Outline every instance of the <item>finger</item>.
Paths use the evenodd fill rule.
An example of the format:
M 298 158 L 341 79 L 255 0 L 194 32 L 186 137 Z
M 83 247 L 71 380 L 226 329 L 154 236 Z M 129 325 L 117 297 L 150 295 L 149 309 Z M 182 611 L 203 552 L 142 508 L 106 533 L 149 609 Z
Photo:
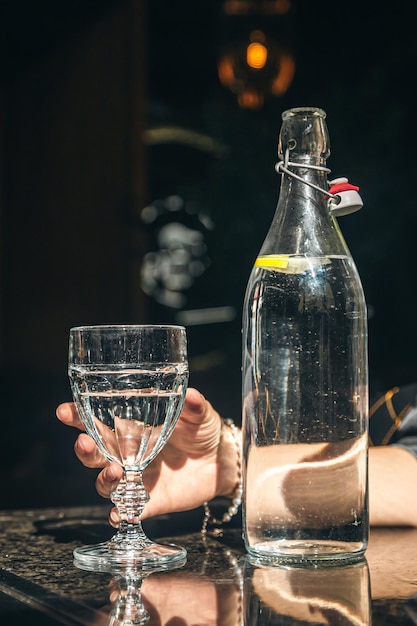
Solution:
M 178 428 L 174 429 L 173 440 L 178 446 L 177 436 L 181 435 L 187 439 L 193 438 L 198 434 L 195 444 L 201 443 L 203 447 L 207 451 L 213 447 L 217 446 L 221 430 L 222 421 L 219 414 L 200 392 L 193 388 L 189 388 L 187 392 L 182 413 L 181 412 Z
M 93 439 L 88 435 L 83 433 L 78 436 L 74 446 L 74 450 L 77 457 L 86 467 L 93 468 L 102 468 L 108 465 L 108 461 L 98 448 Z
M 109 522 L 112 527 L 116 528 L 119 526 L 120 522 L 120 518 L 116 507 L 113 507 L 110 512 L 109 517 Z
M 96 490 L 102 497 L 109 498 L 111 493 L 115 488 L 122 477 L 123 472 L 121 466 L 116 462 L 112 462 L 105 467 L 100 473 L 97 477 L 96 482 Z
M 197 424 L 204 420 L 208 411 L 211 409 L 211 405 L 199 391 L 193 388 L 188 388 L 185 397 L 183 409 L 182 408 L 181 418 L 193 423 Z
M 56 410 L 56 415 L 59 420 L 63 423 L 69 426 L 75 427 L 79 429 L 84 431 L 85 429 L 82 423 L 77 410 L 75 404 L 71 402 L 67 402 L 59 405 Z

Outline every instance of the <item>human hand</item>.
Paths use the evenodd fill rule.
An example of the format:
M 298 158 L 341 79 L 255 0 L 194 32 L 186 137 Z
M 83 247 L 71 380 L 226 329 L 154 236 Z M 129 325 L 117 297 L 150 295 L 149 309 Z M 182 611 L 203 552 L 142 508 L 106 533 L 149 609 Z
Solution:
M 221 418 L 204 396 L 195 389 L 189 388 L 186 393 L 184 405 L 180 417 L 168 442 L 160 453 L 144 471 L 144 484 L 151 497 L 144 510 L 142 519 L 165 513 L 188 510 L 196 507 L 218 495 L 228 496 L 233 492 L 236 482 L 237 453 L 235 444 L 228 428 L 222 430 Z M 122 467 L 116 462 L 109 462 L 99 450 L 91 437 L 82 432 L 77 439 L 74 447 L 77 458 L 88 468 L 103 468 L 96 480 L 96 489 L 101 496 L 108 498 L 122 476 Z M 64 424 L 85 430 L 74 403 L 63 403 L 57 409 L 57 417 Z M 112 524 L 118 524 L 117 514 L 114 508 L 109 519 Z

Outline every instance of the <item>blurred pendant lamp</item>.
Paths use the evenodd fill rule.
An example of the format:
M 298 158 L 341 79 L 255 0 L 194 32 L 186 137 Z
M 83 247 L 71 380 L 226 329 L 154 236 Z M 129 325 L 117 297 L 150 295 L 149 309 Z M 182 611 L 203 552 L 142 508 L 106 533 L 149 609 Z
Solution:
M 291 0 L 225 0 L 221 8 L 220 46 L 218 60 L 218 72 L 220 83 L 234 93 L 240 107 L 248 109 L 261 109 L 266 97 L 270 95 L 278 97 L 283 95 L 291 84 L 295 70 L 295 61 L 291 48 L 293 44 L 293 12 Z

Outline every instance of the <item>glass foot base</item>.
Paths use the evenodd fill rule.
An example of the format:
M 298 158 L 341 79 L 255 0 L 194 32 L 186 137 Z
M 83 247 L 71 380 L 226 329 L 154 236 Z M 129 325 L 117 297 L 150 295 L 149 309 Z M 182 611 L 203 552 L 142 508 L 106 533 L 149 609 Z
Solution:
M 74 560 L 74 564 L 81 569 L 92 571 L 104 571 L 108 572 L 120 568 L 139 568 L 144 571 L 162 568 L 179 567 L 185 563 L 187 554 L 185 548 L 172 544 L 165 545 L 149 542 L 142 546 L 126 546 L 110 541 L 94 545 L 81 546 L 73 551 Z

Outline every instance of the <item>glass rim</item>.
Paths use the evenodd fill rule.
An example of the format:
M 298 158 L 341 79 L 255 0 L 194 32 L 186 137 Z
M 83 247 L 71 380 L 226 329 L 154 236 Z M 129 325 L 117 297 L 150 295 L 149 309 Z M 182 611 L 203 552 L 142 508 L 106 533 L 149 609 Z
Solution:
M 95 325 L 83 325 L 71 327 L 69 331 L 70 333 L 78 331 L 106 330 L 134 330 L 157 329 L 166 330 L 171 329 L 186 330 L 185 326 L 176 324 L 99 324 Z
M 302 107 L 294 107 L 287 110 L 282 113 L 282 120 L 285 121 L 289 118 L 293 117 L 297 115 L 309 115 L 320 118 L 324 119 L 327 117 L 326 113 L 322 108 L 318 107 L 308 106 Z

